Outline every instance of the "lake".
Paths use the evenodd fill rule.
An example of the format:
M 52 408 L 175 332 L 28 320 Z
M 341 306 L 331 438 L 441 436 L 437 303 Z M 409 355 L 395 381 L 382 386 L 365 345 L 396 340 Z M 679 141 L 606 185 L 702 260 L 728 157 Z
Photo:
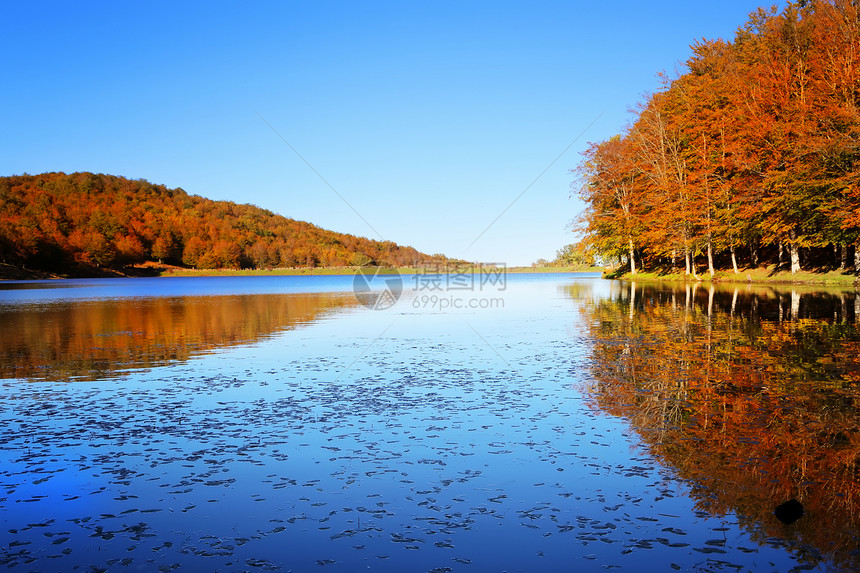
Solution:
M 399 277 L 306 276 L 71 280 L 0 282 L 0 564 L 16 571 L 288 570 L 355 571 L 603 571 L 607 569 L 728 571 L 857 570 L 860 523 L 860 391 L 860 298 L 853 290 L 747 285 L 662 285 L 608 281 L 586 274 L 499 274 L 486 276 L 414 275 Z M 784 515 L 774 509 L 793 499 L 803 515 Z

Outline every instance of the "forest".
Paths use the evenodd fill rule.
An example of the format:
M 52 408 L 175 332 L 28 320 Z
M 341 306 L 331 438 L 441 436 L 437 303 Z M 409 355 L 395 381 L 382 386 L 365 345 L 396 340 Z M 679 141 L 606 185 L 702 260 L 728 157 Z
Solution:
M 203 269 L 382 265 L 403 266 L 426 260 L 445 260 L 442 255 L 427 256 L 410 247 L 329 231 L 305 222 L 291 219 L 252 205 L 212 200 L 145 181 L 101 174 L 57 173 L 0 177 L 0 262 L 24 268 L 64 274 L 89 274 L 106 269 L 120 270 L 149 261 Z
M 793 273 L 802 269 L 837 268 L 860 273 L 860 111 L 860 5 L 850 0 L 808 0 L 754 12 L 732 41 L 702 39 L 691 46 L 693 54 L 676 80 L 663 75 L 663 87 L 638 105 L 630 124 L 619 135 L 590 145 L 576 171 L 574 186 L 586 208 L 574 227 L 582 233 L 582 246 L 603 261 L 626 265 L 631 275 L 642 269 L 669 269 L 695 276 L 698 264 L 713 276 L 715 267 L 734 270 L 769 263 Z

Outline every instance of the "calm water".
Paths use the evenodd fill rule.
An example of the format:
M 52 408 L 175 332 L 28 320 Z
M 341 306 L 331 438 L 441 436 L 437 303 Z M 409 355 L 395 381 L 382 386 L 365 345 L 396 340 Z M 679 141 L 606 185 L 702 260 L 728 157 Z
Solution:
M 517 571 L 606 569 L 736 571 L 849 570 L 858 568 L 860 419 L 860 339 L 856 327 L 860 303 L 854 292 L 631 285 L 575 275 L 509 275 L 504 285 L 431 284 L 405 276 L 402 298 L 391 308 L 370 311 L 352 295 L 353 277 L 270 277 L 105 280 L 4 283 L 0 295 L 0 563 L 16 571 L 127 570 Z M 801 500 L 805 514 L 788 526 L 774 517 L 774 507 L 790 499 Z

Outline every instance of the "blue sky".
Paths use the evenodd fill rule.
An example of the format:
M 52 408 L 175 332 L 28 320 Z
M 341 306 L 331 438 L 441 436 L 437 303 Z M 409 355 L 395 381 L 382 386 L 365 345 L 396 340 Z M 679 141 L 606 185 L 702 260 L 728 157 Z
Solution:
M 521 265 L 548 257 L 573 238 L 566 226 L 582 207 L 571 195 L 572 173 L 587 143 L 617 134 L 631 118 L 629 110 L 659 86 L 658 71 L 676 75 L 696 38 L 731 38 L 759 3 L 740 0 L 713 2 L 451 2 L 443 0 L 407 2 L 39 2 L 1 2 L 0 64 L 5 81 L 0 97 L 0 175 L 57 171 L 92 171 L 145 179 L 207 197 L 253 204 L 330 229 L 410 245 L 422 251 L 478 261 Z

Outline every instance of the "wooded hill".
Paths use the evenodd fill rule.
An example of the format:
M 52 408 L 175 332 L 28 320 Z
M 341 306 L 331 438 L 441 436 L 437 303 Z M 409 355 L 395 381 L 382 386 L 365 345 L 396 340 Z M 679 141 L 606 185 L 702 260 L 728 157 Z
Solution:
M 57 273 L 84 274 L 101 269 L 119 269 L 148 261 L 156 261 L 197 268 L 253 268 L 343 266 L 370 264 L 404 266 L 420 261 L 446 259 L 441 255 L 427 256 L 410 247 L 329 231 L 306 222 L 291 219 L 252 205 L 212 200 L 141 180 L 85 172 L 72 174 L 58 173 L 0 177 L 0 260 L 8 264 Z
M 605 260 L 623 260 L 634 273 L 641 267 L 673 267 L 694 274 L 697 260 L 713 273 L 714 266 L 737 267 L 739 261 L 754 267 L 766 257 L 796 271 L 811 265 L 847 267 L 854 250 L 855 270 L 860 271 L 860 51 L 860 5 L 850 0 L 810 0 L 788 3 L 782 11 L 758 9 L 738 31 L 733 41 L 703 40 L 692 46 L 693 55 L 686 63 L 686 72 L 641 104 L 631 125 L 616 137 L 590 145 L 578 170 L 581 178 L 580 196 L 588 206 L 580 222 L 587 246 Z

